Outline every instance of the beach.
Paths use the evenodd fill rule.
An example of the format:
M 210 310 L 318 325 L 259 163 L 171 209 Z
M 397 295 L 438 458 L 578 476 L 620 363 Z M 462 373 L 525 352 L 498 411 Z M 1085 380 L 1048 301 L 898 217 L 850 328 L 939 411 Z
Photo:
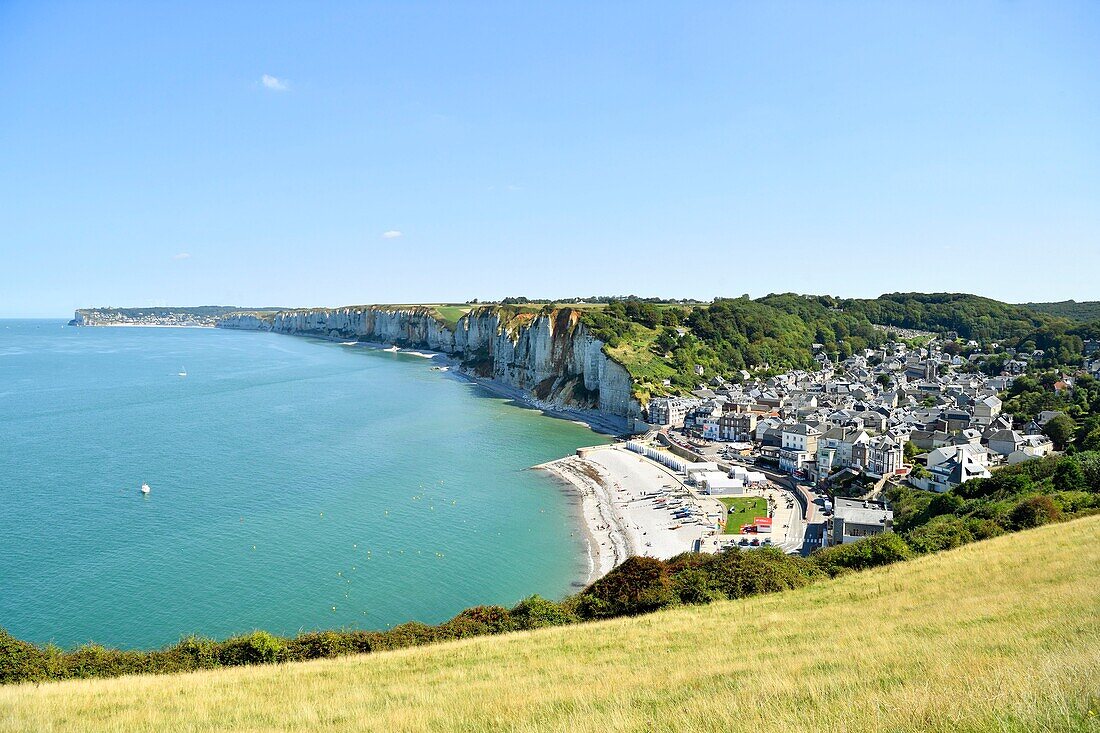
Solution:
M 589 552 L 589 573 L 586 584 L 602 576 L 633 554 L 666 559 L 695 548 L 696 541 L 713 532 L 712 526 L 674 519 L 672 509 L 664 507 L 675 492 L 688 492 L 678 477 L 663 466 L 619 445 L 582 449 L 575 455 L 537 466 L 562 480 L 581 497 L 582 524 L 585 528 Z M 688 495 L 683 502 L 713 513 L 712 501 Z

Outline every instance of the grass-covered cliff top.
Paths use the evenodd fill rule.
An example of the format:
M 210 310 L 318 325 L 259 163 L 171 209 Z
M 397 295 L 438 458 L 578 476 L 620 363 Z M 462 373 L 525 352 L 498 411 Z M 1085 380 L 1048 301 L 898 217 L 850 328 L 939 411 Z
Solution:
M 1095 731 L 1100 707 L 1100 544 L 1100 516 L 1019 533 L 781 593 L 595 623 L 492 636 L 359 657 L 194 673 L 0 687 L 0 729 L 14 731 L 343 731 L 717 731 Z

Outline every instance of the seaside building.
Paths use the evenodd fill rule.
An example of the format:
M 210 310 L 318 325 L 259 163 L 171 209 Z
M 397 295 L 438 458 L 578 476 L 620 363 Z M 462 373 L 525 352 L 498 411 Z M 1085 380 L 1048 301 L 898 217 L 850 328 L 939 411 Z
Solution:
M 810 461 L 815 457 L 820 431 L 813 427 L 805 424 L 785 425 L 782 429 L 782 445 L 779 455 L 779 463 L 781 470 L 793 474 L 805 470 Z
M 846 543 L 862 538 L 892 531 L 893 513 L 882 503 L 839 497 L 835 499 L 833 514 L 827 525 L 823 540 L 823 547 Z
M 700 404 L 701 400 L 678 398 L 653 398 L 648 404 L 647 408 L 650 424 L 662 426 L 677 427 L 683 427 L 688 412 Z

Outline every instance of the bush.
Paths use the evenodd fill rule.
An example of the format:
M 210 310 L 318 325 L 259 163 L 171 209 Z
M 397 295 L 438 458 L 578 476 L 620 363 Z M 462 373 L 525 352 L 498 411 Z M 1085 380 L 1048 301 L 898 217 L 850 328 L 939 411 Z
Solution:
M 216 641 L 199 636 L 192 635 L 184 638 L 174 647 L 170 648 L 169 652 L 174 654 L 180 661 L 189 668 L 195 669 L 215 667 L 220 663 L 219 656 L 219 647 Z
M 228 639 L 222 645 L 219 652 L 219 659 L 220 663 L 227 666 L 256 664 L 280 661 L 285 650 L 285 641 L 265 631 L 258 630 L 249 634 Z
M 697 605 L 709 603 L 726 597 L 717 587 L 710 573 L 703 569 L 696 567 L 688 567 L 673 575 L 673 592 L 680 603 Z
M 860 570 L 876 567 L 910 559 L 913 554 L 911 549 L 899 535 L 892 533 L 886 533 L 860 539 L 847 544 L 835 546 L 816 551 L 811 557 L 814 563 L 831 577 L 849 570 Z
M 436 628 L 419 622 L 411 621 L 394 627 L 380 637 L 381 649 L 394 649 L 422 645 L 437 640 L 438 634 Z
M 1056 490 L 1064 492 L 1085 492 L 1088 487 L 1084 472 L 1076 459 L 1072 458 L 1064 458 L 1058 462 L 1053 475 L 1053 484 Z
M 986 519 L 975 517 L 968 517 L 966 520 L 966 527 L 976 541 L 981 541 L 1004 534 L 1005 530 L 1001 525 L 991 519 Z
M 288 658 L 296 660 L 304 660 L 335 657 L 356 651 L 348 635 L 333 631 L 324 631 L 301 634 L 286 644 L 286 652 Z
M 494 634 L 514 630 L 515 626 L 509 610 L 500 606 L 476 606 L 464 610 L 456 618 L 467 619 L 483 627 L 486 633 Z
M 702 568 L 711 579 L 711 587 L 726 597 L 733 599 L 796 588 L 808 584 L 817 574 L 815 569 L 803 559 L 786 555 L 776 548 L 761 548 L 750 550 L 733 550 L 705 558 Z
M 667 568 L 662 561 L 653 558 L 636 556 L 630 558 L 583 591 L 582 595 L 598 600 L 599 604 L 583 604 L 583 612 L 593 614 L 585 617 L 592 618 L 632 615 L 653 611 L 671 604 L 675 600 Z
M 909 532 L 905 539 L 910 547 L 917 553 L 927 553 L 950 549 L 975 541 L 975 537 L 970 530 L 966 521 L 952 515 L 943 515 L 935 518 L 928 523 Z
M 1045 495 L 1040 495 L 1025 499 L 1016 505 L 1009 514 L 1009 519 L 1013 528 L 1020 530 L 1039 526 L 1061 519 L 1061 511 L 1050 497 Z
M 50 678 L 47 652 L 35 645 L 18 639 L 0 627 L 0 684 L 28 681 L 42 681 Z
M 512 619 L 517 629 L 532 629 L 570 624 L 579 621 L 579 617 L 565 604 L 559 604 L 534 594 L 519 603 L 511 612 Z
M 1050 496 L 1058 508 L 1065 514 L 1075 514 L 1095 508 L 1100 506 L 1100 496 L 1094 493 L 1086 491 L 1062 491 Z

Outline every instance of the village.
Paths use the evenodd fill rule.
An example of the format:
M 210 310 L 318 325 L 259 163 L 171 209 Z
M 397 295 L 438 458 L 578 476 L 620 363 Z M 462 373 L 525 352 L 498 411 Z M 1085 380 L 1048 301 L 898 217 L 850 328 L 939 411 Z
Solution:
M 687 459 L 677 466 L 701 495 L 723 497 L 763 494 L 762 486 L 796 498 L 802 509 L 803 552 L 817 546 L 847 542 L 891 529 L 892 513 L 883 495 L 890 484 L 906 483 L 918 489 L 943 493 L 973 478 L 989 478 L 996 468 L 1046 456 L 1056 449 L 1043 427 L 1061 413 L 1049 410 L 1022 424 L 1003 411 L 1002 393 L 1043 354 L 1003 349 L 1003 366 L 995 376 L 973 368 L 989 359 L 976 342 L 961 342 L 956 335 L 906 332 L 883 346 L 834 362 L 819 344 L 814 346 L 818 370 L 798 370 L 758 379 L 744 370 L 735 381 L 715 377 L 686 396 L 653 398 L 647 405 L 648 438 Z M 1086 341 L 1086 370 L 1100 373 L 1099 344 Z M 1074 378 L 1068 374 L 1054 387 L 1071 389 Z M 771 520 L 766 518 L 764 532 L 771 533 Z M 648 457 L 661 460 L 651 447 Z

